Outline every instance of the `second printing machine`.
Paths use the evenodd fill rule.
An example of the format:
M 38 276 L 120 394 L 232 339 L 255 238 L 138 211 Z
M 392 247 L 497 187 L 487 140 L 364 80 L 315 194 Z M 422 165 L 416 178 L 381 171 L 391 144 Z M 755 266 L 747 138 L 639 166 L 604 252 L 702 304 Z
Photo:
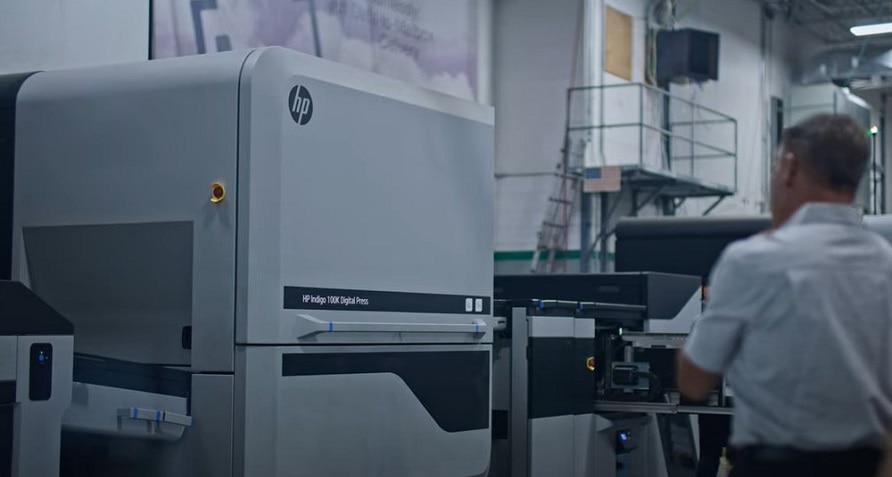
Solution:
M 538 476 L 542 475 L 611 476 L 623 472 L 635 476 L 672 476 L 674 450 L 688 446 L 686 453 L 695 459 L 692 437 L 673 435 L 671 426 L 661 424 L 656 416 L 703 412 L 727 413 L 721 387 L 717 387 L 707 401 L 693 405 L 682 400 L 675 385 L 674 358 L 702 307 L 700 277 L 655 273 L 615 273 L 611 274 L 498 276 L 495 281 L 496 317 L 503 317 L 504 327 L 495 337 L 493 375 L 494 437 L 492 475 Z
M 15 143 L 12 279 L 22 282 L 74 325 L 74 365 L 70 404 L 62 421 L 62 475 L 290 476 L 295 475 L 485 475 L 489 464 L 493 210 L 493 110 L 281 48 L 261 49 L 0 78 L 0 105 L 12 105 L 11 121 L 0 121 L 0 142 Z M 10 213 L 0 196 L 0 221 Z M 39 454 L 54 452 L 49 440 Z M 37 451 L 17 459 L 40 459 Z

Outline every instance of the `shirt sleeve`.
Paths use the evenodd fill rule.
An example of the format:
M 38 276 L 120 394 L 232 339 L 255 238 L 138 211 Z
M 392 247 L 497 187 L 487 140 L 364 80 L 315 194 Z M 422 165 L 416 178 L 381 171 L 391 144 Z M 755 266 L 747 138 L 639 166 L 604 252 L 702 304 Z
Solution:
M 716 374 L 723 374 L 729 367 L 737 352 L 747 326 L 758 312 L 758 294 L 753 292 L 758 285 L 744 261 L 731 247 L 721 258 L 713 272 L 710 281 L 710 292 L 704 313 L 695 324 L 684 348 L 686 354 L 693 364 L 706 371 Z

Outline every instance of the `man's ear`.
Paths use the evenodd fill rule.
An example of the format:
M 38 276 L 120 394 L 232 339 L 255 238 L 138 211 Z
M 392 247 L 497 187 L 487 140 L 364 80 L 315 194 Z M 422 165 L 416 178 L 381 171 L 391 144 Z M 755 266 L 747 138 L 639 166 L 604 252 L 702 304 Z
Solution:
M 785 152 L 781 158 L 780 167 L 778 173 L 778 178 L 781 184 L 788 187 L 792 186 L 797 177 L 801 172 L 798 159 L 792 152 Z

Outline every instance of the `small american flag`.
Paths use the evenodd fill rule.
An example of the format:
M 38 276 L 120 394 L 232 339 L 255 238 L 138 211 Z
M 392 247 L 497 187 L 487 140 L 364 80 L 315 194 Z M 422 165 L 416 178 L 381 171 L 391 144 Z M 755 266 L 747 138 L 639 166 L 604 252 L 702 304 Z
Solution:
M 621 182 L 622 170 L 621 166 L 602 166 L 604 167 L 589 168 L 585 170 L 585 175 L 583 188 L 585 193 L 616 192 L 621 191 Z

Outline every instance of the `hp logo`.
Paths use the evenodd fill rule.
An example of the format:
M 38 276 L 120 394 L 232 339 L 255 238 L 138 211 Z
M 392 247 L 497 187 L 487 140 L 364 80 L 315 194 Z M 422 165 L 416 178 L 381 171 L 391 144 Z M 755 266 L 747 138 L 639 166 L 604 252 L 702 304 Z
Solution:
M 313 113 L 313 102 L 309 91 L 301 85 L 297 85 L 291 89 L 288 100 L 288 105 L 290 113 L 294 121 L 300 125 L 305 125 L 311 120 Z

